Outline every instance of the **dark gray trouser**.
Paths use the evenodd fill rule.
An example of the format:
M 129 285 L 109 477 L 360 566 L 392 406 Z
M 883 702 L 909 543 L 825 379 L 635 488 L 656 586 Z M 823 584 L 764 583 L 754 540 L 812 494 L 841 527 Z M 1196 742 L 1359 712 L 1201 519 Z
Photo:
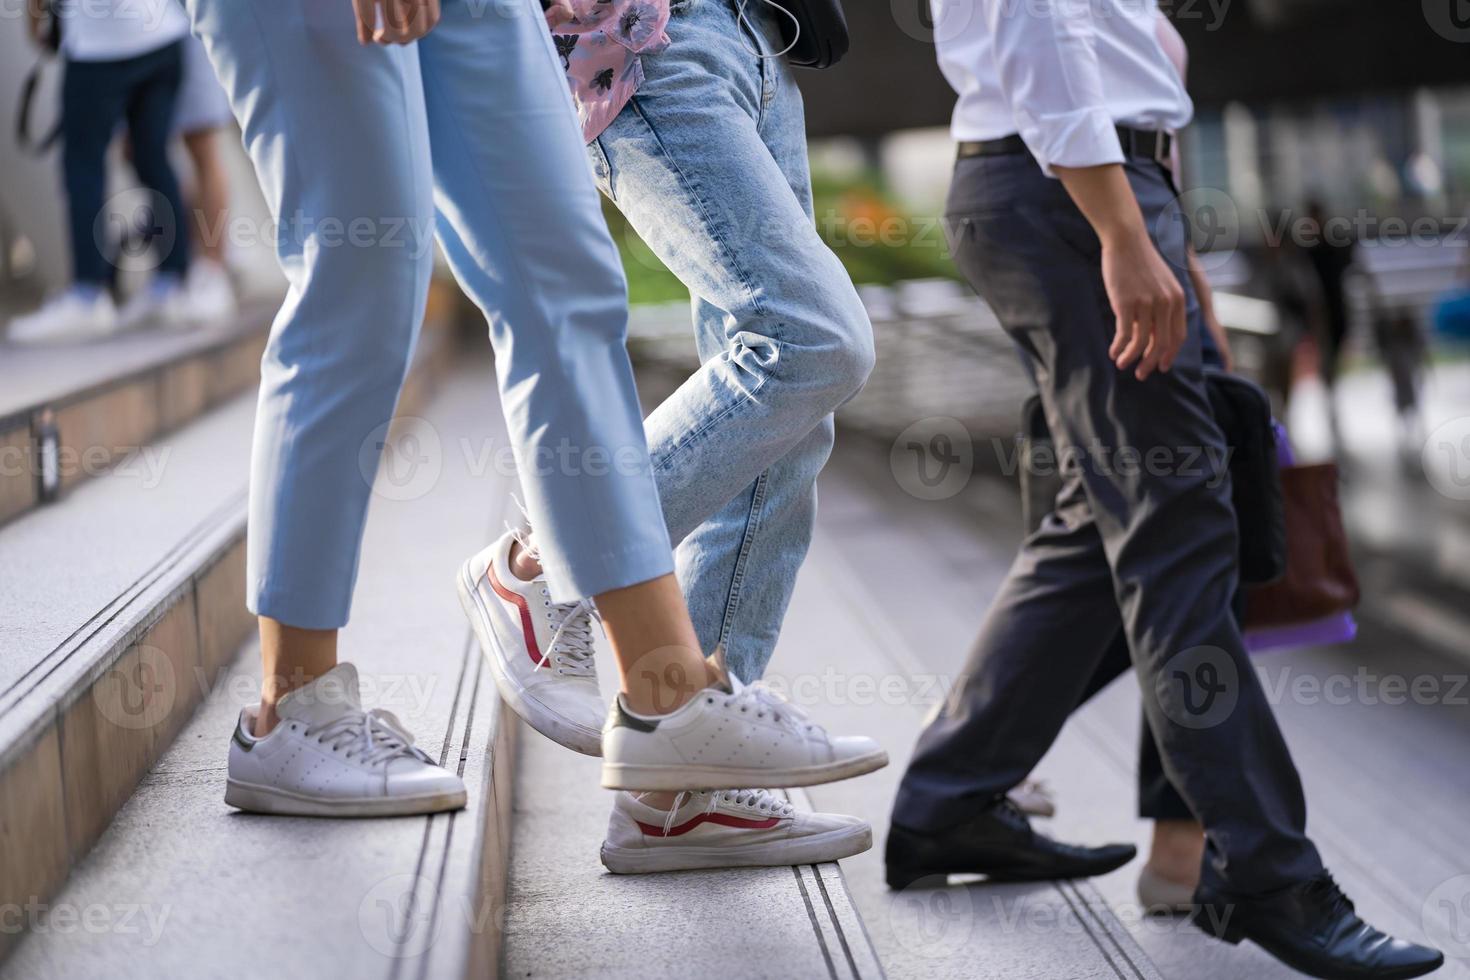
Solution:
M 1221 432 L 1214 422 L 1202 380 L 1200 310 L 1190 291 L 1190 336 L 1172 371 L 1141 382 L 1112 365 L 1106 352 L 1115 327 L 1102 281 L 1099 241 L 1062 186 L 1024 155 L 972 158 L 958 163 L 946 212 L 957 263 L 1018 345 L 1035 377 L 1067 479 L 1053 513 L 1025 542 L 985 621 L 962 677 L 920 739 L 895 803 L 894 823 L 931 833 L 960 822 L 1028 775 L 1055 740 L 1121 626 L 1127 635 L 1148 718 L 1168 776 L 1208 830 L 1204 882 L 1243 895 L 1269 891 L 1321 871 L 1321 858 L 1305 834 L 1305 801 L 1297 772 L 1246 653 L 1229 605 L 1236 586 L 1237 541 Z M 1186 290 L 1184 227 L 1166 214 L 1175 195 L 1163 170 L 1149 161 L 1126 168 L 1149 229 Z

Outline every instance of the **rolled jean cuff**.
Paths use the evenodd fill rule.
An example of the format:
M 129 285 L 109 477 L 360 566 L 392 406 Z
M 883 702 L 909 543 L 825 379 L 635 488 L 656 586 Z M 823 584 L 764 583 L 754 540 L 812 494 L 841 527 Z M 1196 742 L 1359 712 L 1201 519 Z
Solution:
M 542 551 L 540 559 L 554 603 L 573 602 L 606 592 L 646 582 L 675 572 L 673 554 L 666 537 L 659 535 L 663 539 L 613 552 L 577 555 L 568 559 Z

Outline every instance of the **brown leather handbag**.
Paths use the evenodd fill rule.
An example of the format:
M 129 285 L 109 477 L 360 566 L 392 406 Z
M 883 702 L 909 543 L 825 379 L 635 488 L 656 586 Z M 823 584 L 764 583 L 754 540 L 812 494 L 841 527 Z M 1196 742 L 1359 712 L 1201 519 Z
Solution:
M 1292 626 L 1315 621 L 1352 610 L 1360 599 L 1360 588 L 1352 563 L 1338 499 L 1338 470 L 1335 463 L 1284 466 L 1279 470 L 1284 499 L 1287 554 L 1285 575 L 1273 583 L 1249 588 L 1246 595 L 1245 626 L 1248 630 Z

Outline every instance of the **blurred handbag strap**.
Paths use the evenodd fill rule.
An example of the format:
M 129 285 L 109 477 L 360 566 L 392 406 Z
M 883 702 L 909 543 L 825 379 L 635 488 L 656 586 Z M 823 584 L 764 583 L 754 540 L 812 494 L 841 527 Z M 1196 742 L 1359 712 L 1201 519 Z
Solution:
M 31 69 L 21 86 L 16 117 L 15 141 L 19 149 L 38 155 L 45 153 L 59 140 L 61 132 L 61 123 L 59 119 L 44 137 L 37 139 L 31 135 L 34 104 L 44 70 L 60 51 L 62 38 L 62 21 L 54 2 L 48 0 L 43 4 L 48 26 L 42 38 L 42 44 L 46 52 Z

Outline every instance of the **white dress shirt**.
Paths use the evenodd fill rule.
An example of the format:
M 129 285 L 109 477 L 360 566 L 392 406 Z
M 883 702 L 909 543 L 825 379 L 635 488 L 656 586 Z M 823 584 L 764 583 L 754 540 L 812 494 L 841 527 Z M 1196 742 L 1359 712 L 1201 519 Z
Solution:
M 62 0 L 57 9 L 61 20 L 63 53 L 73 61 L 110 61 L 128 59 L 156 51 L 187 36 L 190 30 L 188 18 L 178 0 Z
M 1115 129 L 1118 124 L 1146 130 L 1178 130 L 1189 123 L 1194 107 L 1157 36 L 1157 0 L 931 0 L 940 69 L 959 96 L 952 120 L 952 135 L 959 141 L 987 140 L 1018 133 L 1049 175 L 1053 164 L 1076 167 L 1123 162 L 1124 156 Z

